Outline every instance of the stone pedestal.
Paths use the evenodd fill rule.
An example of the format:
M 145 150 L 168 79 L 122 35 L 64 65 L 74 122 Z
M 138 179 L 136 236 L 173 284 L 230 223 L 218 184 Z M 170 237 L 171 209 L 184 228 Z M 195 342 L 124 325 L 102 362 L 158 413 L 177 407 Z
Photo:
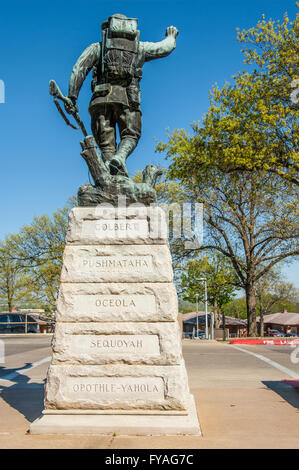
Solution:
M 56 328 L 53 340 L 53 357 L 48 371 L 45 389 L 45 408 L 42 416 L 31 425 L 30 432 L 36 434 L 46 433 L 91 434 L 201 434 L 193 398 L 189 392 L 187 375 L 182 355 L 176 290 L 173 284 L 173 275 L 164 214 L 160 208 L 138 207 L 126 209 L 98 207 L 90 208 L 75 208 L 70 212 L 59 294 L 57 304 Z

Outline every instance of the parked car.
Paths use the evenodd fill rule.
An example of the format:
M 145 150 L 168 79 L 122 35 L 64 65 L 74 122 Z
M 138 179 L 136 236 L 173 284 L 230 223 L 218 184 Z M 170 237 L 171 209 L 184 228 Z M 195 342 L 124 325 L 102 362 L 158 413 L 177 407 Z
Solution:
M 183 335 L 183 339 L 192 339 L 192 333 L 190 332 L 184 332 Z
M 26 315 L 21 313 L 9 313 L 5 314 L 0 314 L 0 334 L 5 333 L 25 333 L 26 327 Z M 39 325 L 35 318 L 27 314 L 27 333 L 39 333 Z
M 269 332 L 269 336 L 274 337 L 284 337 L 284 334 L 279 331 L 274 329 L 270 329 Z
M 286 336 L 284 337 L 290 337 L 295 338 L 298 336 L 294 333 L 288 333 L 284 335 Z
M 195 330 L 193 338 L 195 339 L 199 338 L 197 339 L 205 339 L 205 332 L 201 330 L 199 330 L 198 333 L 198 335 L 196 331 Z

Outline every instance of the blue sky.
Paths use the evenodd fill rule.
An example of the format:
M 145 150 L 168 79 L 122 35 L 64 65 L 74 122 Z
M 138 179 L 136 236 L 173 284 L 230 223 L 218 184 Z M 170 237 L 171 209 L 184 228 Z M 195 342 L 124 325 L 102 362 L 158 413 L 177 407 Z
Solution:
M 248 28 L 255 25 L 263 14 L 274 19 L 281 18 L 286 10 L 293 19 L 296 11 L 295 0 L 253 0 L 249 2 L 233 0 L 222 1 L 138 0 L 115 1 L 107 0 L 53 0 L 46 2 L 31 0 L 11 0 L 1 4 L 0 28 L 1 50 L 0 77 L 5 83 L 5 103 L 0 105 L 0 143 L 1 163 L 0 208 L 1 212 L 0 239 L 7 233 L 16 232 L 24 223 L 30 223 L 34 215 L 49 214 L 59 207 L 63 206 L 68 197 L 76 193 L 79 185 L 87 181 L 87 167 L 80 154 L 80 132 L 67 127 L 59 115 L 48 93 L 48 81 L 54 78 L 66 94 L 71 69 L 77 58 L 86 46 L 101 39 L 100 25 L 110 14 L 119 13 L 138 18 L 142 41 L 157 41 L 163 39 L 167 25 L 175 25 L 180 31 L 175 52 L 167 58 L 145 64 L 142 83 L 143 133 L 137 149 L 127 162 L 130 174 L 150 163 L 165 165 L 164 157 L 154 152 L 155 144 L 154 139 L 165 140 L 166 129 L 185 127 L 201 118 L 208 106 L 209 91 L 215 82 L 221 85 L 236 72 L 244 67 L 242 63 L 241 46 L 236 40 L 236 28 Z M 90 76 L 83 86 L 78 104 L 85 125 L 89 129 L 88 103 L 90 98 Z M 296 274 L 298 267 L 297 262 L 286 270 L 287 277 L 298 285 Z

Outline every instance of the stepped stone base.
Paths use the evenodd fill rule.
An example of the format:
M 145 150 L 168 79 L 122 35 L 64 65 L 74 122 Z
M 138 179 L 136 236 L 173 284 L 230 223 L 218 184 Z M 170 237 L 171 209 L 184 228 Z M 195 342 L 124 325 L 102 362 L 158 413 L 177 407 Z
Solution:
M 151 412 L 137 411 L 133 414 L 127 412 L 121 412 L 113 411 L 113 414 L 109 411 L 102 414 L 97 413 L 93 410 L 87 414 L 87 410 L 72 410 L 72 414 L 67 413 L 62 410 L 55 410 L 55 412 L 47 411 L 31 425 L 30 430 L 31 434 L 73 434 L 134 435 L 201 435 L 193 395 L 191 397 L 189 406 L 184 415 L 169 411 L 159 412 Z
M 187 374 L 182 354 L 176 289 L 173 283 L 173 275 L 164 213 L 159 207 L 120 209 L 99 207 L 73 208 L 70 214 L 57 306 L 55 332 L 52 344 L 53 356 L 47 375 L 43 416 L 30 425 L 30 432 L 34 434 L 68 434 L 179 435 L 186 434 L 201 435 L 194 402 L 189 390 Z

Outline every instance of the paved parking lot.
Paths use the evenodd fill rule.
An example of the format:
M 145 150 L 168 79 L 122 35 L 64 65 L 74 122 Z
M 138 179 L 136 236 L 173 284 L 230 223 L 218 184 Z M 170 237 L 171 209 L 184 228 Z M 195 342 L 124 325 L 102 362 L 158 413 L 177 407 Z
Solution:
M 5 337 L 5 362 L 0 365 L 0 448 L 105 448 L 109 449 L 126 448 L 299 448 L 299 391 L 280 381 L 284 379 L 299 378 L 299 362 L 292 362 L 290 356 L 295 349 L 289 346 L 236 346 L 214 342 L 184 340 L 183 351 L 188 372 L 191 391 L 195 396 L 200 424 L 203 433 L 202 437 L 184 436 L 180 437 L 168 436 L 157 437 L 101 436 L 50 436 L 32 436 L 26 433 L 30 423 L 39 416 L 43 407 L 43 386 L 51 352 L 51 335 L 31 335 L 33 336 Z

